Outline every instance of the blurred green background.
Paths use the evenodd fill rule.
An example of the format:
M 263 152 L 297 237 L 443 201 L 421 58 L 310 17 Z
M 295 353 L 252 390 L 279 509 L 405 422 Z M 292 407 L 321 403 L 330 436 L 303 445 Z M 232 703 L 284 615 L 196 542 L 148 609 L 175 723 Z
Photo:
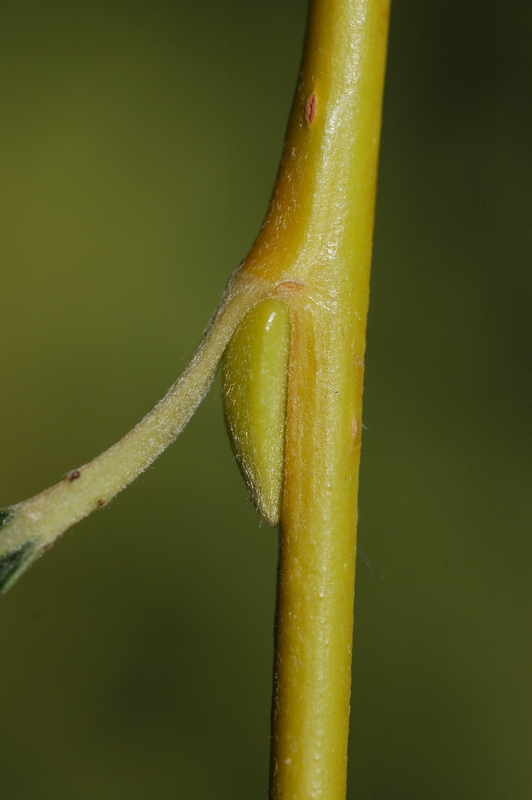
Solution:
M 532 797 L 531 305 L 531 5 L 521 2 L 396 0 L 392 13 L 369 328 L 359 543 L 382 577 L 358 560 L 349 798 L 360 800 L 528 800 Z M 116 441 L 159 399 L 187 362 L 229 277 L 258 232 L 273 183 L 300 58 L 305 12 L 304 0 L 219 0 L 127 2 L 21 2 L 0 4 L 0 365 L 0 504 L 22 501 Z M 0 792 L 2 800 L 143 800 L 154 797 L 211 800 L 266 798 L 277 534 L 258 521 L 228 448 L 217 383 L 182 437 L 160 461 L 109 507 L 76 527 L 3 599 L 0 608 Z

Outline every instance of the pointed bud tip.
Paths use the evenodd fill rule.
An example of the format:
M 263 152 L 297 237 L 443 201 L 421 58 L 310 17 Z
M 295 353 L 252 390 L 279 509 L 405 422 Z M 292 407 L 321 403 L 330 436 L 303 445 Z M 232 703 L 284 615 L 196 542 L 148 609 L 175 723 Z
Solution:
M 225 354 L 222 377 L 222 387 L 225 417 L 232 447 L 255 504 L 268 523 L 275 526 L 280 522 L 284 469 L 284 443 L 288 373 L 290 321 L 288 307 L 281 300 L 270 299 L 262 301 L 248 312 L 234 333 Z

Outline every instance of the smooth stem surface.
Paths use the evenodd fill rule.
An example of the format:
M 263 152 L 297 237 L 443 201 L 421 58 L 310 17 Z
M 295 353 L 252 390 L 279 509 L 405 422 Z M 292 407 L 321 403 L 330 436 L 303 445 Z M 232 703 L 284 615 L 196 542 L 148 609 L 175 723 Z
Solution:
M 291 309 L 291 339 L 276 653 L 271 790 L 272 800 L 341 800 L 345 797 L 356 542 L 357 498 L 364 354 L 382 95 L 389 7 L 387 0 L 314 0 L 311 4 L 301 76 L 292 112 L 284 155 L 267 221 L 243 269 L 271 281 Z
M 282 513 L 282 531 L 277 630 L 271 783 L 271 800 L 342 800 L 345 796 L 356 541 L 358 469 L 359 464 L 364 351 L 382 93 L 388 18 L 388 0 L 312 0 L 301 75 L 293 105 L 283 157 L 266 221 L 247 259 L 233 276 L 221 304 L 191 364 L 161 402 L 125 438 L 88 464 L 67 474 L 62 481 L 33 498 L 0 511 L 0 593 L 67 528 L 107 502 L 147 467 L 182 430 L 207 390 L 218 363 L 237 326 L 252 307 L 268 297 L 280 300 L 288 308 L 290 336 Z

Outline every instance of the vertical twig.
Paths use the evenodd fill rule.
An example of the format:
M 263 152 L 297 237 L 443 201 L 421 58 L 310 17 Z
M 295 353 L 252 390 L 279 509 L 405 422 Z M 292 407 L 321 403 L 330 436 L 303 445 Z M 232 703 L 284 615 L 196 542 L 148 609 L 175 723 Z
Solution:
M 145 469 L 181 431 L 205 393 L 226 346 L 249 310 L 272 297 L 288 309 L 290 340 L 288 359 L 277 359 L 266 338 L 256 341 L 250 357 L 235 352 L 235 370 L 244 369 L 243 381 L 254 381 L 256 353 L 274 372 L 289 360 L 284 468 L 263 511 L 271 521 L 278 521 L 280 487 L 284 493 L 281 512 L 282 535 L 278 606 L 271 783 L 271 800 L 343 800 L 345 795 L 356 540 L 357 497 L 364 353 L 379 134 L 389 0 L 311 0 L 303 65 L 290 120 L 284 154 L 266 221 L 246 261 L 233 277 L 219 309 L 191 364 L 161 402 L 124 438 L 92 462 L 70 472 L 58 484 L 30 499 L 0 511 L 0 594 L 66 529 L 107 502 Z M 282 440 L 274 431 L 274 455 L 261 461 L 260 475 L 283 469 Z M 240 415 L 241 399 L 257 399 L 257 386 L 246 383 L 247 391 L 235 394 L 235 407 Z M 260 335 L 261 312 L 248 318 L 250 336 Z M 260 422 L 249 441 L 270 436 L 269 427 Z M 254 413 L 244 412 L 245 426 L 256 425 Z M 279 380 L 279 391 L 285 392 L 286 380 Z M 242 336 L 246 350 L 248 326 Z
M 356 542 L 357 500 L 364 356 L 382 93 L 389 9 L 388 0 L 312 0 L 301 76 L 292 112 L 286 146 L 269 218 L 254 250 L 263 264 L 265 248 L 286 254 L 285 266 L 277 279 L 291 310 L 291 337 L 276 652 L 271 789 L 272 800 L 341 800 L 345 797 Z

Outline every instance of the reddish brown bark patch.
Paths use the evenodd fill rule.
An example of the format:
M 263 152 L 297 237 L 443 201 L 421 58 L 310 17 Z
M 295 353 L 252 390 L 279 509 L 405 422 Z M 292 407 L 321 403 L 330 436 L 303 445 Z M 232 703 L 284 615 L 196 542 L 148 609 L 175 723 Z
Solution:
M 305 112 L 305 119 L 306 123 L 310 126 L 313 122 L 316 116 L 317 110 L 317 97 L 313 92 L 308 98 L 306 103 Z

